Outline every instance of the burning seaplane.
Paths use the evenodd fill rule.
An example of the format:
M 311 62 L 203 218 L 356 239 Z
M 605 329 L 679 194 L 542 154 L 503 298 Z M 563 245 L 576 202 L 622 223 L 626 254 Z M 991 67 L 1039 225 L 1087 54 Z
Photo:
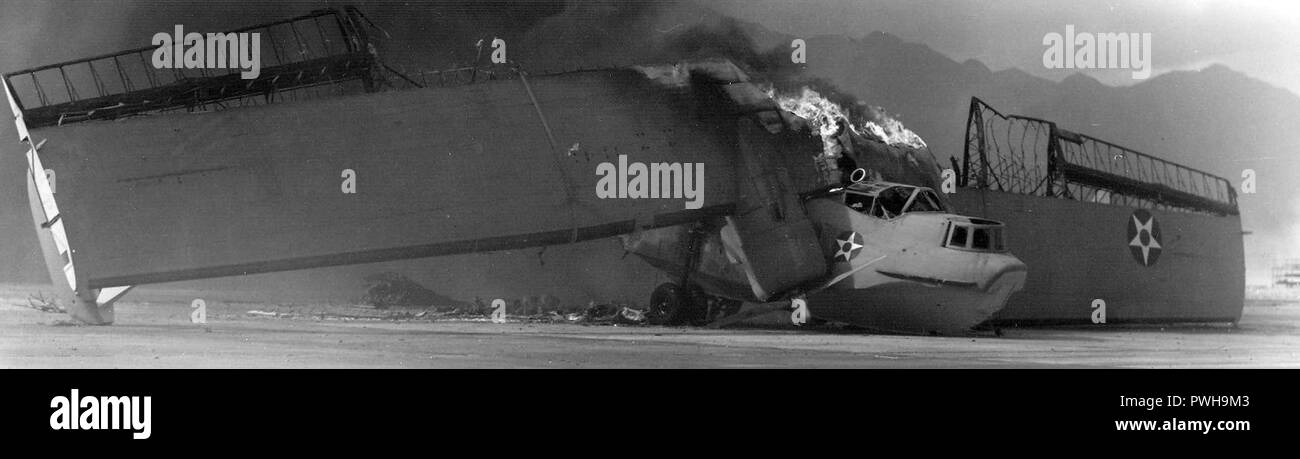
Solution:
M 736 230 L 738 223 L 734 215 L 684 226 L 645 231 L 623 236 L 625 249 L 680 280 L 660 285 L 650 297 L 650 319 L 660 323 L 706 323 L 722 326 L 775 309 L 790 308 L 792 323 L 801 324 L 811 318 L 848 323 L 871 329 L 895 332 L 955 334 L 970 330 L 1003 308 L 1011 295 L 1023 288 L 1028 267 L 1008 251 L 1001 222 L 953 214 L 947 199 L 929 187 L 883 181 L 881 173 L 917 183 L 938 183 L 938 171 L 932 160 L 915 154 L 925 143 L 892 118 L 853 125 L 840 107 L 807 88 L 797 98 L 768 93 L 787 113 L 810 124 L 810 130 L 819 131 L 824 143 L 823 160 L 835 163 L 843 182 L 800 194 L 798 201 L 816 234 L 818 253 L 829 268 L 827 274 L 779 293 L 764 290 L 755 272 L 765 264 L 783 262 L 782 254 L 744 245 Z M 739 315 L 743 302 L 767 303 Z M 861 163 L 869 168 L 852 168 Z
M 736 235 L 732 218 L 726 217 L 716 222 L 648 231 L 623 237 L 628 250 L 659 269 L 680 277 L 681 281 L 660 285 L 651 296 L 651 320 L 662 323 L 713 323 L 721 326 L 764 312 L 789 307 L 794 324 L 803 324 L 810 317 L 892 332 L 953 334 L 967 331 L 1003 308 L 1011 294 L 1022 289 L 1028 269 L 1005 246 L 1002 223 L 953 214 L 931 188 L 879 181 L 861 181 L 805 194 L 802 200 L 820 242 L 821 254 L 832 269 L 824 278 L 778 294 L 763 291 L 758 283 L 751 282 L 753 263 Z M 740 315 L 742 302 L 768 303 Z
M 1007 251 L 1001 223 L 952 215 L 944 196 L 933 192 L 940 173 L 921 140 L 892 121 L 852 123 L 836 107 L 809 90 L 797 98 L 775 97 L 728 60 L 713 60 L 532 75 L 515 64 L 476 66 L 417 76 L 402 74 L 382 62 L 374 27 L 355 9 L 343 7 L 240 30 L 263 33 L 262 71 L 246 78 L 236 70 L 185 73 L 128 65 L 155 51 L 147 47 L 4 74 L 4 88 L 29 168 L 26 179 L 33 220 L 52 281 L 67 288 L 62 299 L 73 318 L 94 325 L 114 322 L 113 304 L 135 285 L 557 245 L 625 235 L 626 248 L 679 280 L 652 293 L 656 322 L 694 322 L 701 311 L 735 312 L 741 301 L 793 306 L 792 318 L 819 317 L 879 329 L 913 332 L 956 332 L 970 328 L 1001 308 L 1023 280 L 1026 267 Z M 504 177 L 518 177 L 508 194 L 481 192 Z M 314 39 L 295 53 L 281 53 L 275 45 Z M 272 37 L 286 29 L 318 31 L 310 37 Z

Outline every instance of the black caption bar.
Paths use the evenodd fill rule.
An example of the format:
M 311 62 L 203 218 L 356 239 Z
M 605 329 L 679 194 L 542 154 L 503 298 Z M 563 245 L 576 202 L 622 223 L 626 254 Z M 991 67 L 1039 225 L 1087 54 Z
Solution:
M 3 414 L 4 437 L 18 443 L 148 449 L 201 446 L 219 438 L 222 447 L 259 444 L 308 449 L 368 445 L 386 438 L 388 447 L 437 437 L 440 443 L 481 442 L 489 438 L 555 442 L 670 442 L 681 435 L 738 435 L 736 442 L 765 431 L 756 441 L 772 441 L 771 435 L 807 435 L 803 441 L 821 442 L 831 438 L 887 438 L 911 434 L 949 440 L 972 439 L 1006 445 L 1024 441 L 1067 440 L 1222 442 L 1276 438 L 1293 433 L 1299 406 L 1294 390 L 1300 374 L 1294 371 L 1005 370 L 875 371 L 403 371 L 243 370 L 229 371 L 7 371 L 0 375 L 0 388 L 8 399 Z M 663 428 L 678 433 L 664 437 Z

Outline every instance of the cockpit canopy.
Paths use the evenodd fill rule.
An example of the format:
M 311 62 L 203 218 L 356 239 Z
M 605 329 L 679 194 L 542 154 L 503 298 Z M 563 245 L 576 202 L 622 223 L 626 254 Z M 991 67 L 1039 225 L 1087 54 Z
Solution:
M 805 195 L 807 199 L 820 198 L 840 201 L 846 206 L 860 213 L 883 219 L 893 219 L 907 213 L 920 212 L 932 212 L 949 214 L 941 217 L 947 221 L 941 245 L 951 249 L 979 252 L 1008 252 L 1004 223 L 980 218 L 954 215 L 932 188 L 878 181 L 854 183 L 850 185 L 825 189 Z
M 1003 252 L 1007 250 L 1004 227 L 1001 222 L 977 218 L 965 217 L 950 217 L 948 227 L 945 234 L 943 246 L 954 249 L 974 251 L 997 252 Z
M 865 214 L 884 219 L 891 219 L 910 212 L 949 212 L 939 197 L 931 188 L 885 182 L 860 182 L 830 192 L 842 195 L 845 205 Z

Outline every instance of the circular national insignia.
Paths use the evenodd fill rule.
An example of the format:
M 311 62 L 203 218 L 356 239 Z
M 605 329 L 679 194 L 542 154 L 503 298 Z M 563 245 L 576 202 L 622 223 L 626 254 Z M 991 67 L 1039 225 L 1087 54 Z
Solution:
M 840 233 L 835 242 L 836 245 L 835 250 L 834 260 L 847 262 L 859 253 L 864 246 L 862 236 L 856 232 L 849 231 Z
M 1132 214 L 1127 224 L 1127 243 L 1132 256 L 1139 264 L 1149 267 L 1156 263 L 1162 250 L 1160 227 L 1154 216 L 1144 209 L 1137 209 Z

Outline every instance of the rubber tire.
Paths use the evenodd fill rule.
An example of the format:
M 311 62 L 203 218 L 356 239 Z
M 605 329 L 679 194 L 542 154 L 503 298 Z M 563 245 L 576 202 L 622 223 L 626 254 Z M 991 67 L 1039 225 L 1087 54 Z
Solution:
M 680 323 L 683 310 L 680 287 L 674 283 L 662 283 L 652 292 L 647 313 L 647 322 L 656 325 L 675 325 Z

